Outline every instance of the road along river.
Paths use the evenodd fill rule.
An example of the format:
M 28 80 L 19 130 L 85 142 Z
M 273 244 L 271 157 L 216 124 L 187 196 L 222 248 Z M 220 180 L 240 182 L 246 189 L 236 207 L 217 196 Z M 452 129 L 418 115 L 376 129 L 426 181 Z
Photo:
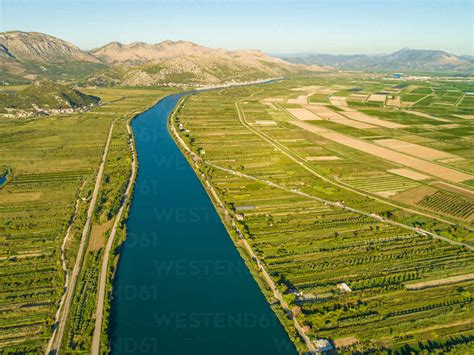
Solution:
M 229 236 L 203 186 L 173 140 L 167 128 L 168 117 L 183 94 L 177 94 L 165 98 L 149 110 L 138 116 L 132 123 L 139 163 L 139 169 L 127 226 L 127 239 L 122 248 L 119 264 L 115 278 L 111 313 L 110 338 L 113 354 L 134 354 L 141 353 L 171 355 L 176 354 L 240 354 L 296 354 L 295 348 L 255 282 Z

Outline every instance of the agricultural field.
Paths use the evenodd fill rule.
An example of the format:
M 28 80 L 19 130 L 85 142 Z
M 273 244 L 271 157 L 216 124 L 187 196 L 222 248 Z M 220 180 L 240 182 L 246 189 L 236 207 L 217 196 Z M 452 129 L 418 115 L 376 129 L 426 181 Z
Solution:
M 474 267 L 473 196 L 474 175 L 473 144 L 474 121 L 457 116 L 473 113 L 460 106 L 467 93 L 474 91 L 474 84 L 462 82 L 405 82 L 377 75 L 323 74 L 312 78 L 293 79 L 262 85 L 206 92 L 188 97 L 172 122 L 181 137 L 198 159 L 198 174 L 206 177 L 263 266 L 290 307 L 292 313 L 310 339 L 328 338 L 341 351 L 406 352 L 431 351 L 461 353 L 474 350 L 473 271 Z M 304 352 L 305 344 L 296 341 L 299 351 Z M 421 105 L 426 96 L 433 101 Z
M 87 93 L 101 98 L 102 105 L 88 112 L 77 114 L 46 117 L 0 119 L 0 132 L 2 144 L 0 148 L 0 159 L 2 170 L 8 172 L 5 183 L 0 187 L 0 266 L 1 274 L 0 313 L 0 353 L 44 353 L 51 334 L 65 283 L 64 265 L 70 271 L 74 265 L 98 169 L 111 125 L 114 123 L 111 142 L 105 165 L 104 175 L 92 221 L 91 233 L 87 237 L 87 247 L 82 269 L 77 282 L 75 297 L 71 307 L 63 342 L 63 348 L 67 353 L 84 351 L 90 347 L 98 274 L 108 230 L 121 202 L 125 186 L 130 175 L 131 159 L 126 122 L 135 114 L 141 112 L 171 90 L 165 89 L 84 89 Z M 123 238 L 123 232 L 119 232 L 119 239 Z

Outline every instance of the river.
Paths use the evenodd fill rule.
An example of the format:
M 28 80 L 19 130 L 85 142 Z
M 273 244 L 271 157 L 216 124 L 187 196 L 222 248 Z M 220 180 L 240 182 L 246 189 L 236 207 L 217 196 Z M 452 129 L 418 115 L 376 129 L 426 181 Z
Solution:
M 167 118 L 184 93 L 166 97 L 149 110 L 138 116 L 132 123 L 139 163 L 139 169 L 127 226 L 127 239 L 122 248 L 114 284 L 109 333 L 113 354 L 140 353 L 171 355 L 178 354 L 228 355 L 277 354 L 297 354 L 294 346 L 264 297 L 240 256 L 199 180 L 171 137 L 167 127 Z
M 8 174 L 9 174 L 7 170 L 3 175 L 0 175 L 0 187 L 2 187 L 7 181 Z

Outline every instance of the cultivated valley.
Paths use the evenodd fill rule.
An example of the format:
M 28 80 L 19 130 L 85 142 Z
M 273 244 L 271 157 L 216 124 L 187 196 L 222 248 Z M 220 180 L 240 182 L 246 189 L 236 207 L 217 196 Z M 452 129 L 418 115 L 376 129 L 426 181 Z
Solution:
M 187 41 L 135 42 L 127 44 L 114 41 L 87 51 L 59 38 L 38 32 L 0 31 L 0 353 L 5 354 L 289 354 L 343 353 L 410 354 L 470 354 L 474 348 L 474 85 L 472 56 L 454 55 L 444 51 L 404 49 L 383 55 L 331 55 L 314 53 L 270 55 L 258 50 L 233 50 L 210 48 Z
M 418 83 L 401 84 L 397 81 L 372 78 L 324 75 L 313 79 L 283 81 L 272 84 L 215 91 L 190 97 L 176 115 L 174 124 L 193 153 L 191 159 L 199 162 L 199 174 L 204 173 L 231 216 L 230 234 L 240 230 L 258 258 L 255 268 L 265 268 L 307 336 L 333 339 L 336 346 L 344 350 L 377 351 L 392 349 L 418 351 L 425 349 L 462 352 L 472 339 L 472 288 L 473 242 L 472 157 L 471 121 L 465 115 L 470 109 L 469 95 L 463 105 L 464 90 L 470 90 L 466 84 Z M 458 92 L 448 111 L 440 102 Z M 402 100 L 423 91 L 418 104 Z M 401 105 L 388 105 L 391 100 Z M 269 293 L 270 301 L 276 296 Z M 242 244 L 235 235 L 237 245 Z

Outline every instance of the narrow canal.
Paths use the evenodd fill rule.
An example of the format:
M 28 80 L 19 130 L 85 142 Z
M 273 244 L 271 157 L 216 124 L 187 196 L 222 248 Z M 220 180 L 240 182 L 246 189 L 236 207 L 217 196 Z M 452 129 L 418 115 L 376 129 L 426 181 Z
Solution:
M 184 93 L 165 97 L 152 108 L 136 118 L 132 125 L 136 141 L 139 169 L 127 227 L 129 236 L 123 247 L 114 284 L 114 296 L 111 312 L 110 338 L 113 354 L 134 354 L 141 353 L 170 355 L 179 354 L 221 355 L 226 354 L 296 354 L 296 350 L 250 274 L 227 233 L 202 185 L 171 137 L 167 127 L 168 116 Z

